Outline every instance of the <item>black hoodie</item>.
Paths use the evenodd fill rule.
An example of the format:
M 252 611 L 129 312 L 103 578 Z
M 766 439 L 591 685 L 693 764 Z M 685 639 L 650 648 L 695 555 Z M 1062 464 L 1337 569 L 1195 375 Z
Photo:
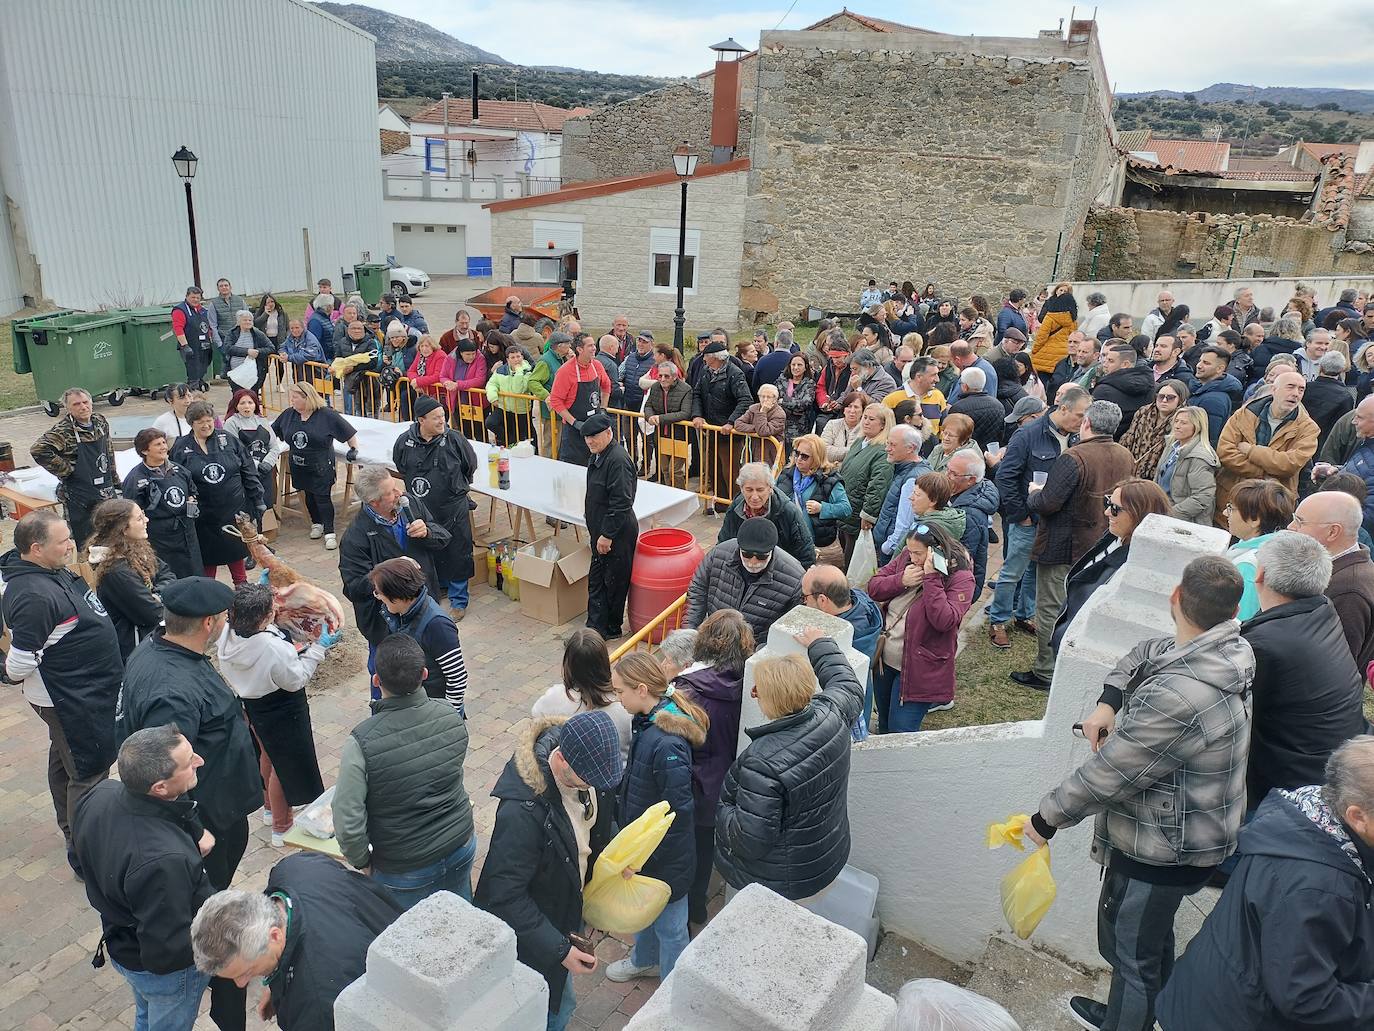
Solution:
M 1122 418 L 1114 437 L 1118 442 L 1127 431 L 1136 411 L 1148 404 L 1154 385 L 1153 374 L 1148 366 L 1135 365 L 1103 375 L 1098 381 L 1092 392 L 1093 399 L 1115 402 L 1122 410 Z
M 51 699 L 81 779 L 108 770 L 116 758 L 115 711 L 124 673 L 116 629 L 97 596 L 82 578 L 67 568 L 53 570 L 28 562 L 13 548 L 0 557 L 0 574 L 4 578 L 3 616 L 11 636 L 11 649 L 5 666 L 13 679 L 38 676 Z
M 1325 803 L 1316 787 L 1303 787 L 1295 792 L 1272 792 L 1240 836 L 1239 863 L 1216 906 L 1179 961 L 1156 1005 L 1157 1018 L 1165 1031 L 1295 1031 L 1322 1029 L 1353 1031 L 1374 1027 L 1374 848 L 1354 838 Z

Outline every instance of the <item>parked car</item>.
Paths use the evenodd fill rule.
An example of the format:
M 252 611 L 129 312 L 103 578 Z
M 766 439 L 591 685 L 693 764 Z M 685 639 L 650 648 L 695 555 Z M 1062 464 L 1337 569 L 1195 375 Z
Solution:
M 389 273 L 389 281 L 391 293 L 399 295 L 403 293 L 411 296 L 415 296 L 421 293 L 429 286 L 430 280 L 428 274 L 417 268 L 392 264 Z

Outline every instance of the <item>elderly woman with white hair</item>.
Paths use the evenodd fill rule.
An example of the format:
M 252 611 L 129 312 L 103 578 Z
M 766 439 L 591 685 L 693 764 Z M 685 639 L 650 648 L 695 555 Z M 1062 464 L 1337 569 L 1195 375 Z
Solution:
M 779 390 L 774 383 L 764 383 L 757 390 L 758 402 L 750 406 L 735 423 L 734 429 L 737 434 L 762 438 L 755 445 L 752 441 L 755 453 L 763 461 L 771 465 L 776 461 L 786 434 L 786 413 L 779 403 Z
M 230 330 L 225 342 L 225 350 L 228 360 L 228 368 L 231 373 L 247 362 L 253 362 L 256 369 L 256 377 L 251 383 L 243 379 L 231 377 L 238 386 L 250 387 L 256 392 L 260 389 L 265 379 L 267 366 L 267 356 L 276 352 L 276 346 L 263 331 L 255 326 L 253 312 L 245 308 L 236 313 L 236 325 Z
M 765 518 L 777 528 L 778 546 L 807 568 L 816 563 L 816 554 L 810 521 L 792 498 L 775 484 L 770 466 L 762 462 L 750 462 L 741 467 L 736 480 L 740 490 L 723 516 L 717 543 L 736 539 L 744 520 L 757 517 Z

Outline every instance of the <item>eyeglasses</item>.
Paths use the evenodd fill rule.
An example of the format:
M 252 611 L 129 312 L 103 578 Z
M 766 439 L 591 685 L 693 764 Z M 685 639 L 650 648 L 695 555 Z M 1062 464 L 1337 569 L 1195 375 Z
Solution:
M 1104 499 L 1104 511 L 1108 512 L 1112 515 L 1118 516 L 1122 514 L 1124 510 L 1122 506 L 1111 501 L 1109 496 Z
M 1339 525 L 1336 521 L 1321 521 L 1306 519 L 1294 513 L 1290 523 L 1290 528 L 1295 528 L 1301 526 L 1312 526 Z
M 771 552 L 760 553 L 756 552 L 741 550 L 740 553 L 742 558 L 758 561 L 762 561 L 767 559 L 771 556 Z
M 583 819 L 589 822 L 593 819 L 593 806 L 591 792 L 582 788 L 577 791 L 577 798 L 583 807 Z

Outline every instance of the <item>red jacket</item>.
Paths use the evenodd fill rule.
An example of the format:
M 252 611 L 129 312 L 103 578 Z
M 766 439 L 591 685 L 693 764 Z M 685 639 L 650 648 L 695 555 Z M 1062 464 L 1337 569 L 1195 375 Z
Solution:
M 418 375 L 417 370 L 420 359 L 418 352 L 407 372 L 407 376 L 413 387 L 417 390 L 443 400 L 441 382 L 452 379 L 454 370 L 453 359 L 441 350 L 435 350 L 426 361 L 426 371 L 424 375 Z
M 601 394 L 601 402 L 599 407 L 604 408 L 609 402 L 612 388 L 609 377 L 602 363 L 594 359 L 584 371 L 575 359 L 569 359 L 556 373 L 550 392 L 548 402 L 550 407 L 560 414 L 568 410 L 576 396 L 578 383 L 598 380 Z
M 974 577 L 970 570 L 958 570 L 946 577 L 933 571 L 924 575 L 921 593 L 906 613 L 900 688 L 901 701 L 940 704 L 952 701 L 955 689 L 955 664 L 959 624 L 974 601 Z M 903 546 L 894 558 L 877 572 L 868 582 L 868 593 L 876 602 L 889 602 L 910 590 L 902 585 L 902 574 L 910 560 L 910 552 Z

